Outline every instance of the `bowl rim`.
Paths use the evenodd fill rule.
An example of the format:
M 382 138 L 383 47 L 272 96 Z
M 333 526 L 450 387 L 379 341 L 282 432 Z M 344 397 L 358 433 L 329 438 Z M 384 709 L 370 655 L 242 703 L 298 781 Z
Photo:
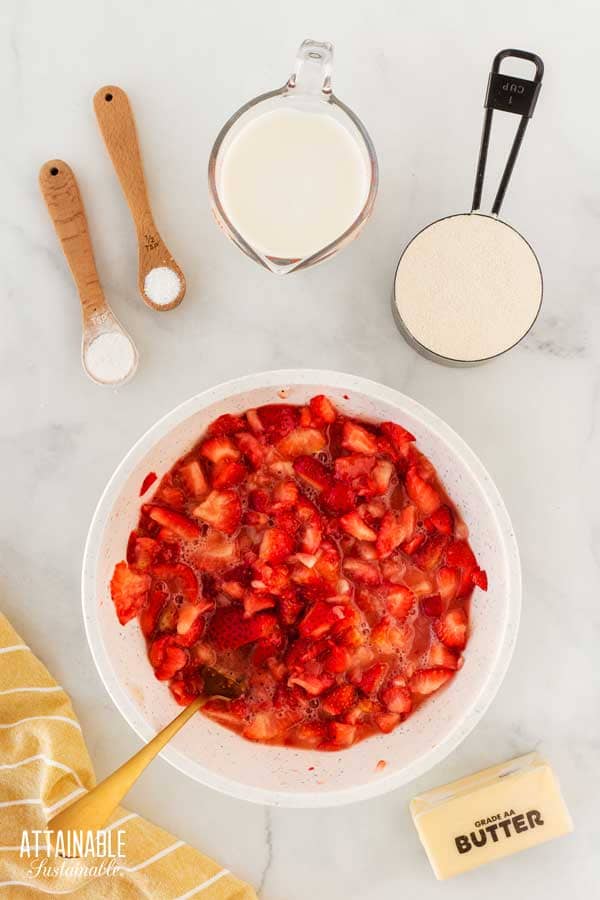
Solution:
M 503 538 L 507 562 L 507 606 L 504 630 L 493 665 L 479 693 L 442 741 L 401 769 L 370 783 L 319 792 L 278 791 L 249 785 L 217 774 L 168 746 L 159 754 L 176 769 L 207 786 L 239 799 L 278 807 L 319 808 L 343 805 L 385 794 L 419 777 L 444 759 L 468 736 L 484 715 L 498 691 L 507 671 L 516 645 L 521 609 L 521 570 L 519 552 L 513 526 L 503 500 L 492 478 L 477 456 L 460 436 L 436 414 L 403 393 L 373 380 L 332 370 L 308 369 L 284 369 L 266 371 L 234 378 L 207 389 L 187 399 L 162 416 L 141 435 L 118 464 L 101 494 L 94 511 L 84 546 L 81 577 L 82 611 L 87 642 L 99 676 L 112 701 L 130 727 L 146 742 L 156 731 L 146 722 L 139 724 L 143 716 L 113 673 L 97 622 L 96 569 L 104 526 L 121 485 L 144 453 L 183 421 L 206 406 L 258 388 L 313 384 L 362 393 L 405 409 L 438 434 L 468 469 L 487 499 Z

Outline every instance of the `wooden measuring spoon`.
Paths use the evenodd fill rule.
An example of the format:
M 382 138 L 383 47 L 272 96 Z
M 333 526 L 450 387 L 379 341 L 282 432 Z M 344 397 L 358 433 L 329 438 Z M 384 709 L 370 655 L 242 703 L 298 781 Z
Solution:
M 148 197 L 138 139 L 132 109 L 126 93 L 118 86 L 108 85 L 99 89 L 94 97 L 94 107 L 100 129 L 136 226 L 138 245 L 138 288 L 144 302 L 153 309 L 163 311 L 172 309 L 179 305 L 185 295 L 186 285 L 183 272 L 173 258 L 161 237 L 154 221 Z
M 84 208 L 76 179 L 70 167 L 62 160 L 54 159 L 43 164 L 39 176 L 40 188 L 77 288 L 81 302 L 83 330 L 82 343 L 82 364 L 87 375 L 96 383 L 114 385 L 128 380 L 137 369 L 138 355 L 133 342 L 112 311 L 103 294 L 97 271 Z
M 243 683 L 237 681 L 210 667 L 205 667 L 202 671 L 204 686 L 203 694 L 197 697 L 164 728 L 139 751 L 93 789 L 52 818 L 49 824 L 54 832 L 63 831 L 85 832 L 101 829 L 121 802 L 132 786 L 149 764 L 186 722 L 211 698 L 220 697 L 231 700 L 240 696 L 244 689 Z

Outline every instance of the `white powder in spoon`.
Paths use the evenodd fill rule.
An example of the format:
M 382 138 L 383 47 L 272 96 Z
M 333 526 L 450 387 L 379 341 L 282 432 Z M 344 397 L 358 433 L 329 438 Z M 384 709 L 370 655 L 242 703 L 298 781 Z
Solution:
M 108 384 L 113 384 L 123 381 L 132 371 L 136 362 L 136 354 L 132 342 L 124 333 L 114 331 L 101 334 L 93 340 L 85 350 L 85 366 L 90 375 L 98 381 Z
M 536 318 L 542 300 L 542 276 L 536 256 L 527 242 L 517 231 L 494 217 L 473 213 L 453 216 L 437 221 L 417 235 L 405 250 L 396 273 L 394 299 L 399 315 L 411 335 L 426 348 L 448 359 L 471 362 L 492 357 L 510 348 L 524 336 Z
M 144 280 L 144 293 L 152 302 L 160 306 L 167 305 L 175 300 L 179 294 L 181 289 L 181 279 L 175 271 L 168 267 L 155 267 L 149 271 Z

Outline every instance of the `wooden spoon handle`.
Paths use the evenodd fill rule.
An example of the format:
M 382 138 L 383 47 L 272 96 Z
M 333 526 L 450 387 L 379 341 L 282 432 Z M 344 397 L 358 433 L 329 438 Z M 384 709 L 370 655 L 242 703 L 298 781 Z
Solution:
M 40 189 L 45 201 L 80 296 L 84 323 L 101 315 L 107 308 L 96 267 L 86 216 L 78 185 L 74 173 L 64 161 L 56 159 L 47 162 L 41 167 L 39 178 Z
M 108 85 L 99 89 L 94 96 L 94 107 L 100 129 L 139 234 L 144 236 L 146 242 L 152 238 L 158 239 L 150 207 L 135 123 L 127 93 L 117 86 Z
M 59 813 L 51 820 L 52 830 L 57 831 L 78 831 L 97 830 L 102 828 L 135 782 L 148 765 L 197 710 L 209 699 L 205 696 L 199 696 L 137 753 L 88 793 Z

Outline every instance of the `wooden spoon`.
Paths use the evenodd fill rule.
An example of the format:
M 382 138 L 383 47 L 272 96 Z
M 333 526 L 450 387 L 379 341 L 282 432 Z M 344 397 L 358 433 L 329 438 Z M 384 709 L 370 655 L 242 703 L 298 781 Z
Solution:
M 40 188 L 77 288 L 81 302 L 83 330 L 82 343 L 82 364 L 87 375 L 98 384 L 114 385 L 130 379 L 137 368 L 138 354 L 133 341 L 119 322 L 105 299 L 98 276 L 84 208 L 76 179 L 70 167 L 63 160 L 55 159 L 47 162 L 41 167 L 39 178 Z
M 196 698 L 169 724 L 132 757 L 93 789 L 52 818 L 49 824 L 53 831 L 84 831 L 101 829 L 148 765 L 171 739 L 193 715 L 212 697 L 221 697 L 227 699 L 234 699 L 240 696 L 244 688 L 243 684 L 230 678 L 217 670 L 205 666 L 202 673 L 204 681 L 204 693 Z
M 164 311 L 172 309 L 179 305 L 185 295 L 186 285 L 183 272 L 173 258 L 161 237 L 154 221 L 148 197 L 136 128 L 131 106 L 125 90 L 113 85 L 106 85 L 98 90 L 94 97 L 94 107 L 100 129 L 136 226 L 138 245 L 138 288 L 143 301 L 154 310 Z

